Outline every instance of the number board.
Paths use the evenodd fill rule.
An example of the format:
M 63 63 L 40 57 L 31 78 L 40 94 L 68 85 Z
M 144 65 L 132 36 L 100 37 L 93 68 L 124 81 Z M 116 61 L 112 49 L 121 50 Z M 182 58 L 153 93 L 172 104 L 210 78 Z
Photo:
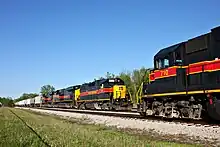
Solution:
M 170 75 L 169 74 L 169 72 L 167 68 L 166 70 L 164 70 L 160 71 L 161 75 L 160 73 L 161 77 L 162 77 Z
M 154 78 L 157 79 L 169 77 L 174 76 L 176 76 L 176 69 L 178 68 L 174 67 L 170 67 L 170 68 L 159 70 L 155 71 L 154 74 Z

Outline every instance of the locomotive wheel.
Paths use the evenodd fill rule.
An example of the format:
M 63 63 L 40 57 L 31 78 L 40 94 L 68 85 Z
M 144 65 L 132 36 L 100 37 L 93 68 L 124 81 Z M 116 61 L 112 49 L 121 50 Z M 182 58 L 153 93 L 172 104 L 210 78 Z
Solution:
M 82 102 L 79 106 L 79 109 L 84 110 L 86 109 L 85 106 L 84 102 L 83 104 Z

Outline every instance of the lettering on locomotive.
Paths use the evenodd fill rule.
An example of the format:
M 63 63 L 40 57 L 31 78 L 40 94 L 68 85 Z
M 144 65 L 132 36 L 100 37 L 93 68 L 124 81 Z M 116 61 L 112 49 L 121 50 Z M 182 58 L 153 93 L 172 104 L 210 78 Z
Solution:
M 162 70 L 161 73 L 161 77 L 168 76 L 169 74 L 168 70 L 166 69 L 167 70 Z

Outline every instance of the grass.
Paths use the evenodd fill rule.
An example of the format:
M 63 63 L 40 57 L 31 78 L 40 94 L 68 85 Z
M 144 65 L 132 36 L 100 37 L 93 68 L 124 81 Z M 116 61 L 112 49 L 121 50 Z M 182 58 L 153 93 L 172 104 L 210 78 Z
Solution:
M 163 141 L 152 140 L 147 137 L 145 137 L 124 132 L 118 131 L 114 129 L 104 127 L 95 125 L 82 124 L 77 121 L 72 121 L 64 120 L 54 116 L 49 116 L 31 112 L 32 111 L 9 108 L 0 108 L 0 147 L 35 147 L 43 147 L 48 146 L 44 143 L 46 143 L 50 146 L 54 146 L 61 147 L 65 146 L 74 147 L 107 147 L 105 146 L 114 147 L 136 147 L 159 146 L 176 146 L 180 147 L 185 146 L 194 146 L 192 145 L 174 143 Z M 21 119 L 17 118 L 18 115 Z M 31 129 L 28 127 L 30 125 Z M 30 130 L 33 129 L 34 131 Z M 36 133 L 35 135 L 34 130 Z

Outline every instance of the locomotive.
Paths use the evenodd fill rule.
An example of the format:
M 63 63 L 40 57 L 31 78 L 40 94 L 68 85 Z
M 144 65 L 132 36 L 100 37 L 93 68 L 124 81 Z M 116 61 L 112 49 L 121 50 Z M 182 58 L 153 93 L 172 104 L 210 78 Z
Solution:
M 133 105 L 132 104 L 131 96 L 130 95 L 126 88 L 125 84 L 123 80 L 119 78 L 109 78 L 107 79 L 95 80 L 92 82 L 85 83 L 81 85 L 79 85 L 71 86 L 67 88 L 57 90 L 49 94 L 49 96 L 43 96 L 42 106 L 51 107 L 67 107 L 81 109 L 107 110 L 131 110 Z
M 188 40 L 168 47 L 160 50 L 154 57 L 154 68 L 150 72 L 148 83 L 142 83 L 138 100 L 138 111 L 141 115 L 146 116 L 150 115 L 168 118 L 202 119 L 208 117 L 216 120 L 220 120 L 220 46 L 220 27 L 212 28 L 209 33 L 204 34 Z

